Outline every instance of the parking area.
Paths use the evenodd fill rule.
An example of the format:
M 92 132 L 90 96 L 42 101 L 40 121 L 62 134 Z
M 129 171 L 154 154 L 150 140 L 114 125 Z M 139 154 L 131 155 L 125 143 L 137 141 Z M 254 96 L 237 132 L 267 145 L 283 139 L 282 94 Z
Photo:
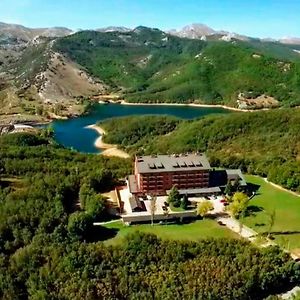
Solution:
M 134 199 L 130 193 L 128 188 L 125 188 L 119 191 L 121 201 L 123 204 L 123 214 L 135 214 L 140 213 L 144 215 L 149 214 L 150 216 L 152 209 L 152 201 L 150 196 L 141 197 Z M 226 208 L 227 202 L 225 201 L 223 196 L 216 196 L 213 195 L 205 197 L 190 197 L 188 198 L 195 208 L 196 209 L 198 203 L 205 201 L 210 201 L 213 205 L 213 209 L 209 214 L 219 214 L 224 213 Z M 160 215 L 164 214 L 165 203 L 167 202 L 168 198 L 167 196 L 156 196 L 155 210 L 155 214 Z
M 225 201 L 223 196 L 218 196 L 210 195 L 212 196 L 202 197 L 191 197 L 190 196 L 189 201 L 196 203 L 200 203 L 206 201 L 210 201 L 213 205 L 214 208 L 211 212 L 210 210 L 210 214 L 217 214 L 224 213 L 227 203 L 227 201 Z
M 167 202 L 167 197 L 163 196 L 158 196 L 156 199 L 155 209 L 155 213 L 158 214 L 163 214 L 164 212 L 163 208 L 165 205 L 166 200 Z M 148 200 L 144 200 L 145 205 L 148 212 L 151 213 L 151 201 L 150 199 Z

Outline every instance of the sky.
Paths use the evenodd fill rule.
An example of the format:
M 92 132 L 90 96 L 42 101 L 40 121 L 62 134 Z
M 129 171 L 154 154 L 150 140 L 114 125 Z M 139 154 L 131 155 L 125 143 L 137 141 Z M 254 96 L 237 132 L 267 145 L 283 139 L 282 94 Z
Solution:
M 20 24 L 29 27 L 44 27 L 63 26 L 74 30 L 83 29 L 94 29 L 109 26 L 124 26 L 132 28 L 141 25 L 158 28 L 164 30 L 176 28 L 177 29 L 192 23 L 203 23 L 217 30 L 225 30 L 250 36 L 263 38 L 300 37 L 300 0 L 198 0 L 0 0 L 0 22 Z

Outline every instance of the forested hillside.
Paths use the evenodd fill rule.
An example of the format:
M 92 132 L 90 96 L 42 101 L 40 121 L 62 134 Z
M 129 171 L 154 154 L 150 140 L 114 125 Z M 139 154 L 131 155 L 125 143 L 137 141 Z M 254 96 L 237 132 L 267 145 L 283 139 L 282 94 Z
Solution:
M 124 149 L 133 153 L 179 153 L 191 151 L 207 152 L 213 166 L 223 166 L 233 168 L 241 168 L 245 172 L 265 176 L 270 180 L 292 190 L 300 191 L 300 114 L 299 109 L 282 109 L 278 110 L 250 113 L 236 113 L 219 116 L 209 116 L 193 121 L 181 121 L 173 131 L 165 131 L 161 133 L 154 129 L 148 134 L 146 127 L 152 128 L 157 121 L 157 127 L 160 128 L 160 117 L 154 117 L 150 123 L 147 117 L 142 117 L 119 120 L 120 126 L 116 126 L 118 119 L 105 121 L 100 125 L 108 130 L 108 135 L 104 137 L 111 143 L 119 143 Z M 140 130 L 144 132 L 141 145 L 135 137 Z M 129 130 L 135 123 L 135 131 Z
M 63 53 L 84 67 L 92 74 L 107 83 L 114 90 L 118 90 L 126 100 L 136 102 L 197 102 L 211 104 L 225 104 L 236 106 L 236 102 L 240 93 L 244 93 L 252 98 L 262 95 L 274 97 L 281 105 L 294 106 L 300 104 L 300 56 L 287 46 L 282 44 L 257 41 L 253 40 L 246 42 L 235 40 L 230 42 L 191 40 L 172 36 L 156 29 L 138 27 L 134 31 L 122 33 L 116 32 L 102 33 L 104 32 L 84 31 L 58 40 L 53 47 L 59 52 Z
M 60 38 L 40 38 L 32 43 L 18 44 L 18 40 L 3 40 L 0 45 L 0 71 L 3 75 L 0 80 L 0 122 L 6 123 L 12 120 L 42 121 L 60 116 L 68 117 L 83 114 L 88 101 L 90 102 L 98 96 L 110 94 L 130 102 L 143 102 L 152 103 L 161 102 L 219 104 L 250 109 L 271 108 L 280 106 L 293 107 L 300 105 L 300 54 L 294 51 L 300 47 L 296 45 L 286 45 L 275 42 L 269 42 L 253 39 L 242 41 L 234 38 L 229 41 L 222 41 L 214 35 L 205 41 L 177 37 L 158 30 L 140 26 L 131 31 L 115 32 L 82 31 Z
M 35 299 L 166 299 L 262 299 L 271 294 L 278 293 L 300 282 L 300 267 L 278 248 L 271 248 L 260 250 L 243 241 L 227 239 L 212 240 L 203 240 L 198 243 L 186 242 L 162 241 L 151 235 L 136 234 L 127 238 L 121 246 L 105 247 L 101 241 L 116 235 L 115 231 L 99 226 L 93 227 L 91 222 L 105 220 L 105 201 L 99 193 L 112 188 L 118 181 L 131 172 L 131 162 L 123 159 L 108 159 L 100 156 L 80 154 L 60 147 L 47 137 L 49 133 L 45 132 L 38 136 L 30 134 L 16 134 L 0 137 L 0 299 Z M 167 123 L 175 125 L 175 120 L 161 120 L 168 129 Z
M 175 130 L 177 126 L 181 121 L 181 119 L 175 117 L 167 116 L 128 116 L 130 117 L 115 118 L 109 119 L 99 123 L 99 125 L 108 132 L 108 135 L 104 137 L 105 141 L 110 144 L 117 144 L 121 146 L 126 148 L 126 150 L 131 151 L 140 147 L 143 148 L 156 137 L 167 134 Z

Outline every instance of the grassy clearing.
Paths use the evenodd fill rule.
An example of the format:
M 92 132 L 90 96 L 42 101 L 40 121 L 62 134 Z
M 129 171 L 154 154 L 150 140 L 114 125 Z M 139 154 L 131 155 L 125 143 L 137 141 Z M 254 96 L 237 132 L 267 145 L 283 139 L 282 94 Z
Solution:
M 111 229 L 118 231 L 117 232 L 116 236 L 104 242 L 109 245 L 113 245 L 122 243 L 123 239 L 129 234 L 138 231 L 148 233 L 152 233 L 163 239 L 176 240 L 183 240 L 196 241 L 200 239 L 213 237 L 216 238 L 221 238 L 225 237 L 230 238 L 236 238 L 238 236 L 225 227 L 218 225 L 216 221 L 208 219 L 204 219 L 186 224 L 175 224 L 161 225 L 155 224 L 153 227 L 149 224 L 126 226 L 120 221 L 115 223 L 108 224 L 104 227 Z
M 246 176 L 247 181 L 253 184 L 259 185 L 258 195 L 253 198 L 250 203 L 251 211 L 252 211 L 251 215 L 245 218 L 245 224 L 261 234 L 269 231 L 270 215 L 275 209 L 275 220 L 274 225 L 271 231 L 274 238 L 277 243 L 290 250 L 300 248 L 300 198 L 288 192 L 279 189 L 266 182 L 261 178 L 253 176 Z

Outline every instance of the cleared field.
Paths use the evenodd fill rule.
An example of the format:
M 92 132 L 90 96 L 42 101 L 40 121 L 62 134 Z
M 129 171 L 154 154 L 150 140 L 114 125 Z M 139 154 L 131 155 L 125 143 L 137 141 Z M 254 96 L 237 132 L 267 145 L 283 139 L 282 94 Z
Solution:
M 254 184 L 258 186 L 258 193 L 250 202 L 249 209 L 250 215 L 243 220 L 245 224 L 260 233 L 267 233 L 270 227 L 270 215 L 275 211 L 275 218 L 274 225 L 271 230 L 272 235 L 277 243 L 286 248 L 291 250 L 293 249 L 300 248 L 300 198 L 293 194 L 278 188 L 266 182 L 261 178 L 253 176 L 246 176 L 247 182 Z
M 238 238 L 236 234 L 235 234 L 225 227 L 218 225 L 216 221 L 208 219 L 203 219 L 205 220 L 200 220 L 186 224 L 171 224 L 163 225 L 155 224 L 153 227 L 149 224 L 126 226 L 121 222 L 122 221 L 108 224 L 104 227 L 111 229 L 116 230 L 116 236 L 104 242 L 109 245 L 120 244 L 124 238 L 129 234 L 136 232 L 136 231 L 154 234 L 161 238 L 165 239 L 176 240 L 183 240 L 196 241 L 205 238 L 221 238 L 225 237 L 230 238 Z

